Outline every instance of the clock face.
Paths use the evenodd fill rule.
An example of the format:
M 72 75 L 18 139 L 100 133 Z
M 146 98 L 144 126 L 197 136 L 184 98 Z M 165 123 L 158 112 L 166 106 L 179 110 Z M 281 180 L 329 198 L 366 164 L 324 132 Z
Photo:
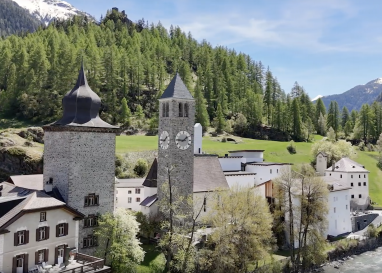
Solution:
M 188 132 L 184 131 L 180 131 L 176 136 L 175 141 L 178 148 L 182 150 L 186 150 L 191 144 L 191 136 Z
M 160 144 L 160 147 L 163 149 L 167 149 L 169 146 L 170 137 L 168 132 L 167 131 L 163 131 L 160 136 L 159 140 Z

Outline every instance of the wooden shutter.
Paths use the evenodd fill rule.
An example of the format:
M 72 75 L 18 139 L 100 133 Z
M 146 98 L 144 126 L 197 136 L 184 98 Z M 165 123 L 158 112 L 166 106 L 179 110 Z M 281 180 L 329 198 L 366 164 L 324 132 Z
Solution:
M 17 246 L 18 244 L 18 234 L 16 231 L 14 234 L 14 246 Z
M 64 223 L 64 235 L 68 235 L 68 223 Z
M 58 264 L 58 247 L 56 247 L 55 250 L 54 264 Z
M 48 226 L 46 227 L 45 228 L 45 237 L 47 241 L 49 238 L 50 231 L 50 227 Z
M 35 253 L 35 264 L 39 264 L 39 253 L 37 250 Z
M 44 261 L 47 262 L 49 261 L 49 249 L 45 249 L 44 252 Z
M 39 228 L 37 228 L 36 231 L 36 241 L 40 241 L 39 232 Z
M 12 273 L 16 273 L 17 259 L 17 257 L 13 257 L 13 258 Z
M 56 237 L 59 237 L 59 225 L 56 225 Z
M 28 244 L 29 242 L 29 230 L 26 230 L 25 233 L 25 244 Z
M 23 268 L 23 273 L 28 273 L 28 254 L 24 254 L 24 258 L 23 263 L 24 261 Z

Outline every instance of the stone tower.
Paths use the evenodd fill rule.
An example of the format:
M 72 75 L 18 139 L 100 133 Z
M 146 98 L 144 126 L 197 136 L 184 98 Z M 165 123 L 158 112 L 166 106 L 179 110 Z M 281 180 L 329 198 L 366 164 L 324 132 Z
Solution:
M 162 195 L 161 186 L 168 181 L 168 175 L 167 168 L 172 166 L 171 177 L 171 181 L 181 195 L 188 196 L 193 194 L 194 143 L 195 102 L 191 94 L 178 74 L 176 74 L 159 100 L 159 105 L 160 109 L 159 113 L 158 152 L 158 198 L 161 199 Z
M 61 119 L 43 127 L 45 132 L 44 141 L 44 176 L 45 190 L 58 192 L 67 204 L 85 215 L 85 219 L 80 222 L 78 229 L 79 239 L 77 245 L 80 252 L 90 254 L 94 251 L 96 239 L 93 235 L 93 229 L 97 224 L 97 215 L 114 211 L 115 205 L 115 139 L 118 128 L 103 121 L 98 114 L 101 105 L 101 101 L 97 94 L 92 91 L 87 82 L 84 69 L 82 64 L 75 87 L 65 95 L 62 101 L 63 105 L 63 115 Z

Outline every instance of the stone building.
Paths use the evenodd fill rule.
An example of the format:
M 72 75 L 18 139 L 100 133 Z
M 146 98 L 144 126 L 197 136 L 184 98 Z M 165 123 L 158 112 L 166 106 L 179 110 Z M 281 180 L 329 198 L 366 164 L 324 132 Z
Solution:
M 79 224 L 79 239 L 78 248 L 82 253 L 91 254 L 96 243 L 92 227 L 96 225 L 98 215 L 114 211 L 115 205 L 115 138 L 119 128 L 102 121 L 98 114 L 101 106 L 101 101 L 97 94 L 92 91 L 87 82 L 83 66 L 81 66 L 77 82 L 73 89 L 67 93 L 63 99 L 63 115 L 61 119 L 43 127 L 45 132 L 44 141 L 44 165 L 43 178 L 46 193 L 58 189 L 66 204 L 85 215 L 85 220 Z

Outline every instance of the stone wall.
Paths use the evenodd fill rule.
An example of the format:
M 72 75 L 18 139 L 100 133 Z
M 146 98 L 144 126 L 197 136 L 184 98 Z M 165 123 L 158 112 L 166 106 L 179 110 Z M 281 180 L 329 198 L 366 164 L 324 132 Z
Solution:
M 53 186 L 57 187 L 68 205 L 76 209 L 86 215 L 92 214 L 96 215 L 114 211 L 115 203 L 115 190 L 114 186 L 115 180 L 115 133 L 99 132 L 51 131 L 46 130 L 45 135 L 44 158 L 44 181 L 48 181 L 51 177 L 53 180 Z M 79 228 L 79 244 L 78 248 L 81 253 L 92 254 L 93 249 L 83 248 L 83 238 L 89 235 L 93 234 L 93 228 L 83 228 L 83 220 Z M 99 196 L 99 206 L 84 206 L 84 200 L 86 196 L 93 193 Z

